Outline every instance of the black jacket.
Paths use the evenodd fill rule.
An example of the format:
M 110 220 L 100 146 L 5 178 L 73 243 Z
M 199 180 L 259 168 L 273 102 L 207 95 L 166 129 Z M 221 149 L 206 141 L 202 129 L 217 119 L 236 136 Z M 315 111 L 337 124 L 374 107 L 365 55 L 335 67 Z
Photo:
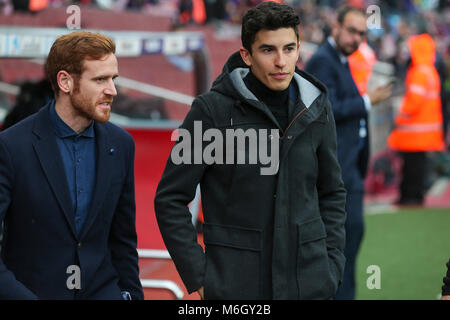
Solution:
M 447 271 L 446 275 L 443 279 L 444 284 L 442 287 L 442 295 L 450 295 L 450 258 L 449 260 L 446 265 L 447 265 Z
M 279 128 L 277 121 L 266 105 L 258 101 L 242 82 L 248 71 L 238 52 L 232 55 L 210 91 L 196 98 L 181 127 L 194 135 L 194 121 L 202 121 L 203 132 L 209 128 L 219 129 L 226 136 L 226 129 L 266 129 L 267 134 L 258 141 L 265 141 L 270 148 L 272 139 L 279 139 L 279 171 L 272 175 L 262 175 L 260 169 L 269 166 L 260 164 L 228 164 L 176 164 L 169 158 L 155 196 L 155 212 L 164 241 L 189 292 L 204 286 L 205 299 L 327 299 L 333 297 L 342 276 L 345 258 L 343 254 L 345 234 L 345 192 L 336 155 L 336 136 L 334 120 L 324 86 L 308 74 L 297 70 L 294 78 L 298 85 L 302 101 L 290 108 L 290 126 L 278 135 L 269 130 Z M 196 240 L 196 234 L 187 205 L 193 199 L 198 184 L 200 184 L 204 217 L 204 233 L 205 253 Z M 251 154 L 247 143 L 244 151 L 247 161 Z M 239 151 L 234 147 L 234 156 Z M 202 147 L 209 146 L 207 141 Z M 225 149 L 224 154 L 232 151 Z

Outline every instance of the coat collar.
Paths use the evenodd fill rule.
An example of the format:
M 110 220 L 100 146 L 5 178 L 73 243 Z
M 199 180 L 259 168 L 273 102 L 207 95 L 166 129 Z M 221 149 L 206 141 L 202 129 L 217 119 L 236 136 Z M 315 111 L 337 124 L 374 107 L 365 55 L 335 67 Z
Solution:
M 341 64 L 346 65 L 344 64 L 348 63 L 348 57 L 347 57 L 343 54 L 337 49 L 337 45 L 333 37 L 331 36 L 330 35 L 327 39 L 328 44 L 332 47 L 338 56 L 339 60 L 340 60 Z
M 347 57 L 347 61 L 344 63 L 341 56 L 343 56 L 337 49 L 337 48 L 332 45 L 328 39 L 322 44 L 322 46 L 330 57 L 338 64 L 343 67 L 345 64 L 346 63 L 348 63 L 348 59 Z

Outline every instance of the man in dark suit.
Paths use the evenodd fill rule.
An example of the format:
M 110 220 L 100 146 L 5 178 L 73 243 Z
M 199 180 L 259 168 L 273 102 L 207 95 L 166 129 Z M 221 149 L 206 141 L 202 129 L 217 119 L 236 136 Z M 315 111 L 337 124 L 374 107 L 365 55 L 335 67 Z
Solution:
M 346 228 L 346 245 L 345 249 L 346 263 L 343 282 L 338 291 L 336 298 L 341 299 L 355 299 L 355 268 L 356 258 L 363 234 L 364 227 L 363 218 L 363 200 L 364 188 L 363 183 L 368 163 L 369 153 L 369 143 L 367 126 L 369 109 L 375 104 L 389 97 L 391 93 L 391 86 L 384 86 L 369 90 L 364 96 L 360 95 L 350 72 L 347 57 L 356 51 L 365 37 L 366 31 L 366 17 L 364 12 L 354 8 L 344 7 L 339 10 L 337 22 L 333 28 L 332 34 L 306 64 L 305 70 L 318 78 L 328 89 L 336 124 L 338 148 L 338 159 L 341 166 L 343 179 L 347 192 L 346 209 L 347 213 Z
M 138 258 L 136 247 L 134 184 L 134 143 L 131 136 L 123 130 L 108 122 L 111 104 L 116 93 L 113 79 L 118 76 L 118 63 L 114 54 L 115 46 L 111 39 L 102 35 L 85 32 L 75 32 L 58 38 L 51 48 L 46 65 L 46 71 L 56 97 L 38 112 L 6 130 L 0 134 L 0 221 L 4 221 L 4 239 L 0 262 L 0 299 L 144 299 L 139 279 Z

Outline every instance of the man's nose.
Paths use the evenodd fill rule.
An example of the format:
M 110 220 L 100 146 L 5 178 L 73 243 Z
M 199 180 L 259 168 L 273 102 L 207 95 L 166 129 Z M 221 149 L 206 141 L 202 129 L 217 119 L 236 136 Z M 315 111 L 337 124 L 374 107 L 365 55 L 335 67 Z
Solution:
M 117 92 L 114 81 L 111 79 L 110 79 L 104 91 L 104 92 L 106 95 L 115 96 L 117 95 Z
M 285 67 L 286 63 L 286 59 L 283 52 L 278 51 L 275 60 L 275 65 L 279 68 L 281 68 Z

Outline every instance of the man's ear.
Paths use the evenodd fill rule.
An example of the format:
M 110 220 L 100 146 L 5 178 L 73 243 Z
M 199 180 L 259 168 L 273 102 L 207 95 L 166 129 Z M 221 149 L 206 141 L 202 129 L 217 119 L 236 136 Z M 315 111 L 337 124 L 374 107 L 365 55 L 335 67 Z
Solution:
M 240 54 L 243 60 L 247 66 L 251 67 L 252 63 L 251 58 L 251 54 L 248 50 L 243 47 L 241 47 L 240 50 Z
M 74 84 L 73 79 L 69 73 L 63 70 L 62 70 L 58 72 L 57 77 L 57 81 L 60 91 L 61 91 L 67 94 L 68 93 L 72 92 L 73 86 Z
M 339 22 L 336 21 L 335 23 L 334 21 L 331 32 L 331 36 L 335 39 L 336 39 L 337 35 L 339 32 L 340 26 Z

